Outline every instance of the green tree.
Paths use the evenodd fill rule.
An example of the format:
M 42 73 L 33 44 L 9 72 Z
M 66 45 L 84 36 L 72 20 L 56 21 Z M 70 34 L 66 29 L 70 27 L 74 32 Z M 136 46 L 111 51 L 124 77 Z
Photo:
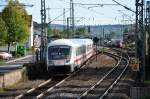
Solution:
M 64 29 L 61 34 L 62 34 L 62 37 L 65 38 L 69 38 L 69 33 L 67 32 L 70 32 L 66 29 Z
M 81 27 L 77 29 L 76 28 L 75 35 L 83 35 L 81 36 L 87 35 L 86 29 L 83 27 Z
M 51 27 L 51 23 L 49 23 L 48 26 L 47 30 L 47 34 L 49 37 L 53 35 L 53 32 Z
M 5 43 L 5 41 L 7 37 L 7 27 L 6 29 L 5 23 L 0 15 L 0 43 Z
M 48 37 L 56 38 L 61 39 L 59 38 L 63 38 L 63 32 L 62 32 L 59 30 L 55 28 L 53 29 L 48 29 Z
M 53 29 L 52 31 L 54 36 L 57 36 L 58 38 L 62 38 L 63 36 L 61 31 L 57 29 Z
M 6 41 L 8 45 L 8 50 L 9 52 L 9 48 L 12 43 L 22 43 L 27 40 L 27 39 L 29 35 L 29 16 L 28 16 L 26 11 L 22 5 L 20 4 L 18 0 L 12 1 L 14 0 L 10 0 L 8 4 L 8 6 L 6 6 L 2 12 L 2 17 L 6 24 L 7 29 L 8 33 L 7 36 Z

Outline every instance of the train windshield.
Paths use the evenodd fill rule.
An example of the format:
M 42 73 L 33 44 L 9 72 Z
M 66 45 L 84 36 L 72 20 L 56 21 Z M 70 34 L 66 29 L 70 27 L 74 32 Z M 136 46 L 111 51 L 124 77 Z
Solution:
M 48 59 L 51 60 L 65 59 L 69 59 L 70 57 L 70 49 L 72 49 L 68 46 L 52 46 L 48 48 Z

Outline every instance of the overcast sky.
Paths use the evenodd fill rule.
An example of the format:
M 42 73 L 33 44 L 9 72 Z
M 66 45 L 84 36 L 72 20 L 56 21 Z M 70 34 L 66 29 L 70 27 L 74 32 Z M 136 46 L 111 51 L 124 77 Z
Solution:
M 89 9 L 87 8 L 92 6 L 74 5 L 75 13 L 75 21 L 76 25 L 90 25 L 112 24 L 130 23 L 132 21 L 122 21 L 123 19 L 126 20 L 131 20 L 135 19 L 135 16 L 133 12 L 127 10 L 120 6 L 108 6 L 104 5 L 103 7 L 94 7 Z M 48 13 L 48 9 L 47 12 L 47 22 L 48 20 L 48 14 L 49 12 L 49 17 L 52 20 L 63 13 L 63 7 L 67 11 L 70 6 L 69 1 L 71 0 L 46 0 L 46 8 L 50 7 L 51 8 L 60 8 L 58 9 L 51 9 Z M 26 7 L 28 13 L 33 15 L 33 20 L 39 23 L 41 22 L 40 9 L 41 3 L 40 5 L 41 0 L 20 0 L 20 2 L 27 4 L 32 4 L 35 6 L 31 7 Z M 111 0 L 74 0 L 74 3 L 99 4 L 117 4 Z M 135 0 L 117 0 L 115 1 L 119 2 L 124 5 L 134 10 L 135 10 Z M 51 23 L 58 24 L 63 24 L 63 16 L 61 16 Z M 69 17 L 69 12 L 66 12 L 65 16 L 68 17 Z M 2 4 L 5 4 L 5 0 L 0 0 L 1 1 L 2 1 Z M 123 13 L 128 15 L 124 15 L 123 17 Z M 1 7 L 0 7 L 1 10 L 3 8 Z M 117 11 L 120 10 L 122 11 Z

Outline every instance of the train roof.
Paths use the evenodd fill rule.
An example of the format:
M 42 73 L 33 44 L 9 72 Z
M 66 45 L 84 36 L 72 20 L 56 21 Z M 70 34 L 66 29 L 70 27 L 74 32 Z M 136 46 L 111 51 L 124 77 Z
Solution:
M 59 40 L 52 41 L 52 42 L 48 44 L 48 46 L 61 45 L 65 45 L 72 46 L 72 47 L 84 45 L 93 44 L 93 41 L 90 39 L 57 39 Z

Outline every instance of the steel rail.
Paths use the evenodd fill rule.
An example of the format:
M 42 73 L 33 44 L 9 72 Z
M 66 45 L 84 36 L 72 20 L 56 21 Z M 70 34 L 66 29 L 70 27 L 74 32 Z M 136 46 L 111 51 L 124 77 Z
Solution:
M 128 65 L 129 67 L 129 62 L 130 58 L 129 60 L 126 58 L 122 58 L 124 59 L 128 62 L 127 63 L 125 67 L 121 73 L 114 82 L 114 83 L 110 85 L 108 89 L 102 94 L 104 95 L 101 95 L 99 99 L 103 99 L 107 94 L 108 96 L 109 91 L 113 89 L 113 88 L 118 82 L 121 78 L 127 69 Z
M 27 91 L 26 92 L 19 95 L 14 98 L 16 99 L 20 99 L 24 97 L 25 95 L 30 94 L 34 91 L 44 86 L 52 81 L 52 78 L 50 78 L 50 79 L 42 83 L 36 87 L 33 88 Z M 58 83 L 54 86 L 50 88 L 46 91 L 48 91 L 53 89 L 53 87 L 55 87 L 59 85 L 71 77 L 79 71 L 80 69 L 72 73 L 72 76 L 70 73 L 70 76 L 69 76 Z M 43 96 L 44 92 L 42 93 L 41 94 L 40 96 L 39 94 L 39 98 Z M 86 64 L 82 66 L 83 68 Z M 99 52 L 98 54 L 100 54 Z M 93 55 L 93 57 L 94 57 L 94 56 Z M 91 58 L 92 60 L 92 57 Z M 37 97 L 38 99 L 38 96 Z
M 26 95 L 31 93 L 39 88 L 40 88 L 49 83 L 52 81 L 52 78 L 42 83 L 36 87 L 29 90 L 24 93 L 21 94 L 15 97 L 15 99 L 19 99 L 24 97 Z
M 68 79 L 70 78 L 78 72 L 80 71 L 80 69 L 84 67 L 88 64 L 89 64 L 89 62 L 93 60 L 94 58 L 95 60 L 96 55 L 96 54 L 94 55 L 90 58 L 90 61 L 87 61 L 85 65 L 84 63 L 83 67 L 82 65 L 81 68 L 80 68 L 76 71 L 69 74 L 71 75 L 66 78 L 62 80 L 58 83 L 52 87 L 51 87 L 37 96 L 36 97 L 35 95 L 36 99 L 41 98 L 47 93 L 56 87 L 64 82 Z M 52 81 L 52 78 L 44 82 L 36 87 L 29 90 L 24 93 L 21 94 L 15 97 L 15 99 L 20 99 L 25 97 L 26 95 L 31 94 L 33 93 L 31 92 L 33 92 L 44 86 Z M 98 55 L 102 54 L 98 51 L 98 53 L 97 56 Z
M 58 86 L 64 82 L 68 79 L 75 75 L 76 73 L 80 71 L 80 69 L 86 66 L 86 64 L 84 65 L 76 71 L 75 72 L 71 72 L 73 73 L 67 77 L 55 85 L 51 87 L 37 96 L 36 97 L 35 99 L 40 99 L 41 98 L 53 89 Z M 94 56 L 95 59 L 96 54 L 92 57 L 91 58 L 92 61 Z M 100 53 L 97 54 L 100 55 Z
M 122 55 L 121 57 L 116 55 L 113 56 L 119 57 L 120 57 L 120 58 L 118 62 L 115 67 L 110 70 L 106 75 L 101 78 L 103 79 L 101 79 L 95 84 L 90 88 L 88 89 L 78 97 L 77 98 L 77 99 L 81 99 L 85 96 L 92 90 L 97 86 L 109 75 L 118 67 L 121 62 L 122 58 Z M 111 55 L 113 54 L 109 53 L 107 54 L 111 54 Z M 105 51 L 105 53 L 106 53 L 106 52 Z

